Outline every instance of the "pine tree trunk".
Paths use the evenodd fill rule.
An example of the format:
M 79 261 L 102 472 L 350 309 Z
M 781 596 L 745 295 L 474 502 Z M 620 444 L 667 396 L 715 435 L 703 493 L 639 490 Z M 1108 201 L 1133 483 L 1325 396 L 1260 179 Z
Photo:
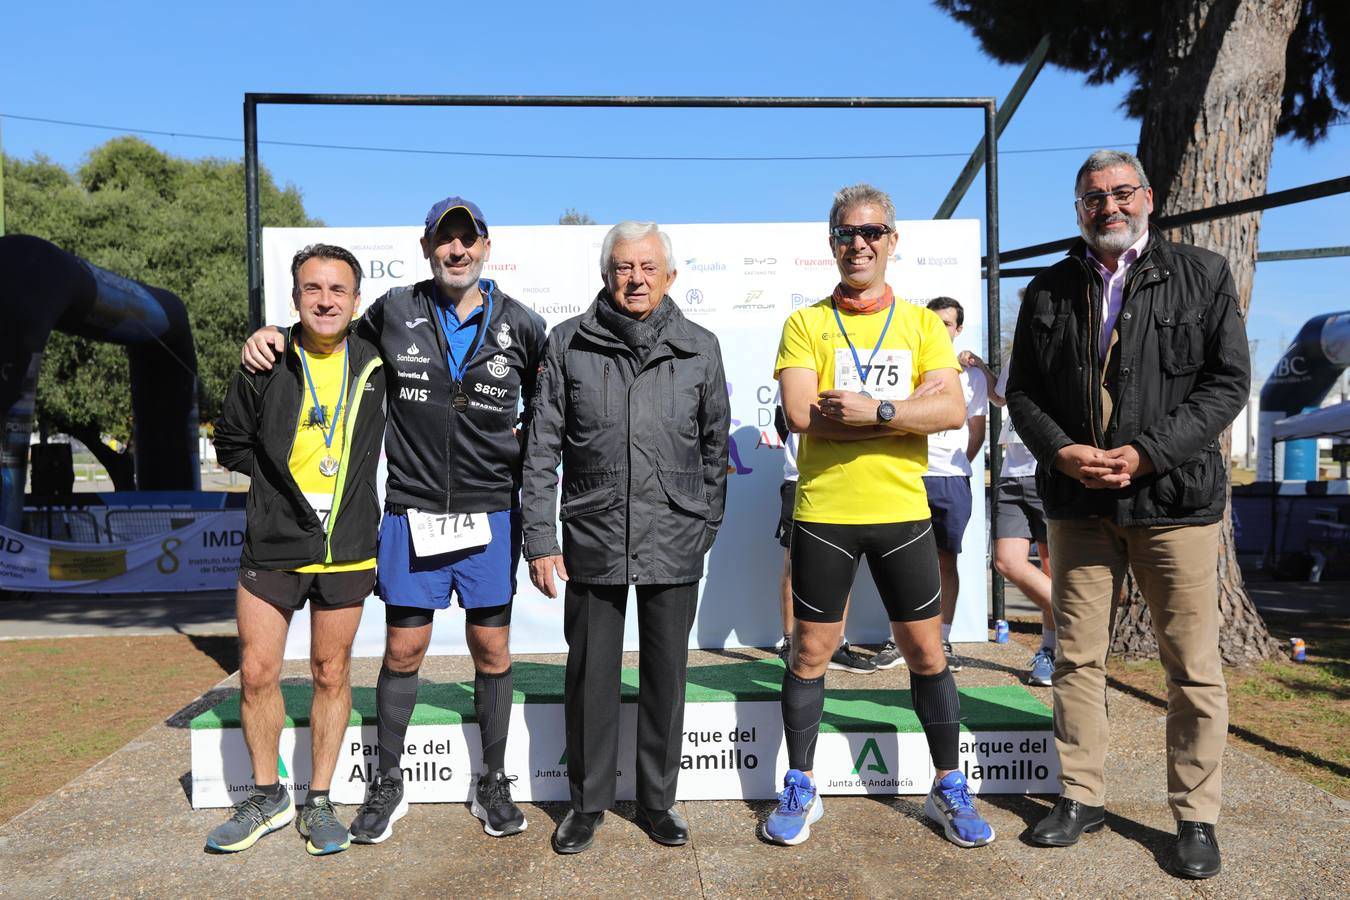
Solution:
M 1155 37 L 1155 49 L 1138 152 L 1155 190 L 1155 218 L 1265 194 L 1284 82 L 1286 47 L 1301 10 L 1301 0 L 1166 0 Z M 1219 603 L 1225 618 L 1219 641 L 1225 664 L 1240 664 L 1270 657 L 1275 645 L 1246 591 L 1237 561 L 1232 525 L 1230 491 L 1222 523 L 1218 561 Z M 1216 251 L 1230 262 L 1244 318 L 1249 305 L 1257 251 L 1260 214 L 1256 213 L 1183 227 L 1168 237 Z M 1157 656 L 1146 607 L 1132 583 L 1117 616 L 1112 650 L 1126 656 Z M 1231 439 L 1225 431 L 1220 447 L 1227 458 Z

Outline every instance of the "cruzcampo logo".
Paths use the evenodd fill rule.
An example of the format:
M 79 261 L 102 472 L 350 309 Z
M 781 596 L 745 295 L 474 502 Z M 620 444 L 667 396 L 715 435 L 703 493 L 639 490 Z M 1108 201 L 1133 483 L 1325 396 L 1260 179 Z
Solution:
M 864 743 L 855 761 L 853 774 L 858 775 L 862 773 L 865 761 L 867 771 L 876 772 L 882 774 L 889 774 L 882 754 L 875 738 L 869 738 Z M 874 763 L 868 760 L 875 759 Z

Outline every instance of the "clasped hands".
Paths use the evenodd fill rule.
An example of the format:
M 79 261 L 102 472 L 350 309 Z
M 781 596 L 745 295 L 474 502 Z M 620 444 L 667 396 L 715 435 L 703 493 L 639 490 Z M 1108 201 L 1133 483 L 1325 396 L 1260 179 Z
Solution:
M 1062 473 L 1090 489 L 1121 489 L 1127 487 L 1135 477 L 1140 477 L 1152 473 L 1154 468 L 1148 456 L 1132 444 L 1108 450 L 1080 444 L 1070 444 L 1056 452 L 1055 466 Z

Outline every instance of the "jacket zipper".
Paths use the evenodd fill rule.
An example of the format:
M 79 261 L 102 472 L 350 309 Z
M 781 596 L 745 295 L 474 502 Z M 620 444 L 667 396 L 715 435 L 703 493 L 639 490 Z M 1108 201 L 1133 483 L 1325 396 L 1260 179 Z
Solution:
M 328 518 L 325 539 L 325 564 L 333 563 L 331 542 L 344 490 L 353 437 L 356 429 L 365 385 L 373 371 L 382 365 L 381 359 L 377 357 L 367 363 L 353 385 L 344 431 L 344 442 L 334 486 L 333 501 Z
M 1099 381 L 1098 375 L 1100 368 L 1098 335 L 1101 327 L 1098 306 L 1093 301 L 1093 279 L 1101 280 L 1099 275 L 1088 266 L 1083 264 L 1088 276 L 1085 287 L 1089 315 L 1088 340 L 1088 352 L 1090 364 L 1084 381 L 1088 404 L 1091 434 L 1093 446 L 1100 449 L 1105 442 L 1104 429 L 1099 427 L 1101 417 Z
M 604 376 L 603 417 L 608 421 L 610 414 L 609 400 L 611 364 L 607 361 L 604 367 Z

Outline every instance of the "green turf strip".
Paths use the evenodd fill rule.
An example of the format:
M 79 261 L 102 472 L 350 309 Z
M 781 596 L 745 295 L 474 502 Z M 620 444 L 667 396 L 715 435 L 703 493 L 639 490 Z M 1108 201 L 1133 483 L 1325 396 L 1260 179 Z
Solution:
M 822 730 L 836 732 L 921 731 L 908 690 L 878 689 L 832 689 L 827 692 Z M 688 703 L 779 701 L 784 664 L 776 658 L 690 667 L 686 695 Z M 968 730 L 1050 730 L 1052 712 L 1022 686 L 1011 686 L 961 688 L 963 726 Z M 474 721 L 473 682 L 435 683 L 423 681 L 410 725 L 453 725 Z M 563 700 L 564 666 L 520 661 L 513 664 L 514 703 L 561 704 Z M 240 726 L 239 697 L 235 694 L 192 720 L 192 729 L 235 728 Z M 282 684 L 287 726 L 307 726 L 311 693 L 310 683 Z M 376 719 L 374 688 L 354 687 L 350 725 L 374 724 Z M 622 701 L 636 703 L 638 672 L 636 667 L 622 670 Z M 886 676 L 870 676 L 879 682 Z M 893 685 L 901 680 L 887 679 Z

